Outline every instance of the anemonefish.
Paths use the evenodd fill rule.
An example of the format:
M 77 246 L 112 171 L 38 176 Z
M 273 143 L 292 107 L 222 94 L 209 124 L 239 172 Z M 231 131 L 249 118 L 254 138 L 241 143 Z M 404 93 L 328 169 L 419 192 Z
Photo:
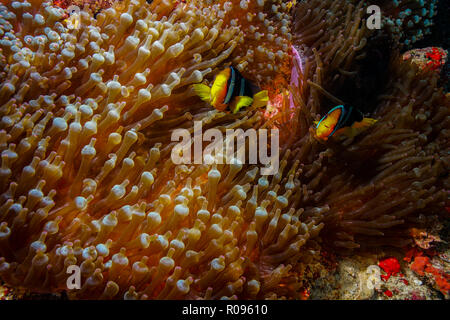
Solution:
M 237 113 L 241 108 L 250 106 L 251 105 L 257 108 L 266 106 L 268 101 L 268 94 L 267 89 L 254 94 L 253 86 L 248 80 L 244 78 L 238 70 L 231 66 L 217 74 L 211 88 L 204 84 L 195 84 L 193 87 L 197 95 L 203 100 L 210 103 L 215 108 L 220 111 L 230 111 L 233 113 Z
M 370 118 L 364 118 L 364 115 L 357 109 L 348 105 L 339 105 L 330 110 L 320 121 L 315 121 L 316 126 L 315 129 L 315 135 L 318 139 L 326 141 L 333 136 L 342 136 L 353 137 L 360 133 L 375 123 L 377 120 Z
M 296 4 L 296 0 L 291 0 L 293 1 L 289 1 L 286 6 L 287 6 L 288 10 L 290 10 L 293 6 L 294 8 Z
M 73 30 L 78 28 L 80 24 L 80 9 L 76 6 L 73 5 L 67 8 L 68 16 L 64 21 L 66 22 L 67 28 Z

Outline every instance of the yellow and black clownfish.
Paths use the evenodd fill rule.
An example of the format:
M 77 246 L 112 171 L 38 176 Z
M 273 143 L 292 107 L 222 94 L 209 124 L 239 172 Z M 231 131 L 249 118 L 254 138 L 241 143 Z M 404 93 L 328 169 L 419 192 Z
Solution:
M 370 118 L 364 118 L 364 115 L 357 109 L 348 105 L 339 105 L 330 110 L 320 121 L 315 121 L 315 135 L 318 139 L 326 141 L 333 136 L 346 136 L 350 138 L 355 136 L 374 124 L 377 120 Z
M 237 113 L 242 108 L 252 105 L 257 108 L 266 106 L 268 101 L 268 93 L 266 89 L 255 94 L 253 94 L 252 84 L 248 80 L 244 78 L 238 70 L 231 66 L 230 66 L 219 73 L 215 78 L 211 88 L 204 84 L 195 84 L 193 87 L 197 95 L 203 100 L 210 103 L 215 108 L 220 111 L 230 111 L 233 113 Z

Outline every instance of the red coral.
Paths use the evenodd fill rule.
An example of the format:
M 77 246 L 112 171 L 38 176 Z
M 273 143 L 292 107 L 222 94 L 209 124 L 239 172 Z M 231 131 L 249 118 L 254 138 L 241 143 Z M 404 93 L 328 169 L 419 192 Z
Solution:
M 403 56 L 403 60 L 410 60 L 414 63 L 418 65 L 422 69 L 428 67 L 432 70 L 439 72 L 442 66 L 446 63 L 447 55 L 447 51 L 441 48 L 435 47 L 429 47 L 421 49 L 413 49 L 404 53 Z
M 433 273 L 436 283 L 440 290 L 443 294 L 449 294 L 450 292 L 450 276 L 447 274 L 440 272 L 438 269 L 434 268 L 432 269 L 434 269 L 432 273 Z
M 391 275 L 395 275 L 399 273 L 400 271 L 400 265 L 397 259 L 393 257 L 379 261 L 379 267 L 383 269 L 387 274 L 388 275 L 381 275 L 381 277 L 385 282 L 389 279 Z
M 445 64 L 445 54 L 438 49 L 440 48 L 432 47 L 432 52 L 427 52 L 425 57 L 431 60 L 427 62 L 427 65 L 431 67 L 432 70 L 436 70 L 443 65 L 444 62 Z
M 446 294 L 450 293 L 450 276 L 444 272 L 434 267 L 431 263 L 429 257 L 423 256 L 417 256 L 411 266 L 411 269 L 417 273 L 418 275 L 423 276 L 427 273 L 432 274 L 437 285 L 442 293 Z
M 384 291 L 384 294 L 389 297 L 392 297 L 393 293 L 389 290 L 385 290 L 387 291 Z
M 417 257 L 416 256 L 412 265 L 411 264 L 411 269 L 421 276 L 423 277 L 426 266 L 430 263 L 428 257 L 420 256 Z
M 414 257 L 421 256 L 422 254 L 422 252 L 418 250 L 416 249 L 418 248 L 410 248 L 406 253 L 405 257 L 402 259 L 407 262 L 411 262 L 412 261 Z

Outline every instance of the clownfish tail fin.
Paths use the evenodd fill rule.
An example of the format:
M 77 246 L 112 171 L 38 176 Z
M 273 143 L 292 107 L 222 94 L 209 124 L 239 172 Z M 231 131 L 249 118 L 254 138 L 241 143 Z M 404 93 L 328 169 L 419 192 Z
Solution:
M 257 108 L 265 107 L 269 101 L 268 92 L 267 90 L 262 90 L 254 95 L 253 98 L 253 105 L 256 109 Z
M 210 102 L 211 98 L 211 88 L 204 84 L 194 84 L 193 87 L 195 92 L 203 101 Z
M 366 124 L 364 125 L 368 125 L 370 126 L 374 124 L 378 121 L 377 119 L 369 118 L 363 118 L 362 123 Z
M 351 126 L 356 129 L 361 129 L 363 130 L 368 128 L 377 122 L 377 120 L 372 118 L 363 118 L 360 122 L 356 122 Z
M 349 137 L 352 138 L 370 127 L 377 122 L 377 120 L 372 118 L 363 118 L 361 122 L 356 122 L 350 127 L 348 127 L 348 131 L 347 129 L 344 134 Z

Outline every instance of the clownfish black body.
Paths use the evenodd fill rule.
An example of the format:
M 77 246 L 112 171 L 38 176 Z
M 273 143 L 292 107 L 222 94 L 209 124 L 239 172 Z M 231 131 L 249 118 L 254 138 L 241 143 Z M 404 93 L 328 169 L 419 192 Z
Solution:
M 215 78 L 211 88 L 203 84 L 196 84 L 193 86 L 196 93 L 201 99 L 210 103 L 215 108 L 220 111 L 229 111 L 236 114 L 241 108 L 252 105 L 257 108 L 265 106 L 268 101 L 268 92 L 264 90 L 254 94 L 255 90 L 253 85 L 248 80 L 244 78 L 238 70 L 231 66 L 230 66 L 219 73 Z
M 370 118 L 364 118 L 364 115 L 357 109 L 348 105 L 339 105 L 330 110 L 320 121 L 315 122 L 316 125 L 315 130 L 315 135 L 318 139 L 326 141 L 329 138 L 333 136 L 340 136 L 344 135 L 348 137 L 353 137 L 366 129 L 375 123 L 377 120 Z

